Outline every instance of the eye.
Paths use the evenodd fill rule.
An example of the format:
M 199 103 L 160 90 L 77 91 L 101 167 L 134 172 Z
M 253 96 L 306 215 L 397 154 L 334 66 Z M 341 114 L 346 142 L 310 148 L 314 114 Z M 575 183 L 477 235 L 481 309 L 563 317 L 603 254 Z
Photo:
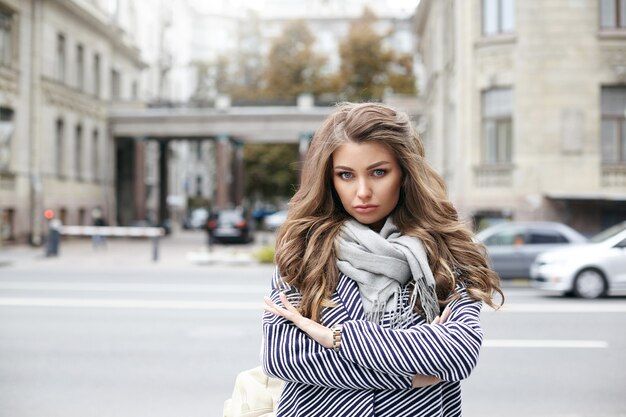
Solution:
M 350 172 L 344 172 L 346 171 L 337 173 L 337 177 L 338 175 L 341 179 L 348 180 L 353 178 L 353 174 Z
M 386 173 L 387 172 L 383 169 L 375 169 L 373 172 L 373 176 L 377 177 L 381 177 L 385 175 Z

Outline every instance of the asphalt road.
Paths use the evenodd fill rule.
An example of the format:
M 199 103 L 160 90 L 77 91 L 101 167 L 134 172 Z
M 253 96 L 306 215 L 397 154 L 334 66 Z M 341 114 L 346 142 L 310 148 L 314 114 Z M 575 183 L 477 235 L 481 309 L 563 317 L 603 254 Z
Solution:
M 262 296 L 267 290 L 272 266 L 215 264 L 204 267 L 183 262 L 159 264 L 122 262 L 118 259 L 100 262 L 34 260 L 0 268 L 0 416 L 19 417 L 124 417 L 221 417 L 222 403 L 230 394 L 237 371 L 258 365 Z M 507 306 L 497 312 L 486 309 L 482 316 L 486 337 L 478 367 L 464 385 L 464 416 L 626 417 L 626 296 L 592 302 L 544 296 L 524 286 L 506 285 Z

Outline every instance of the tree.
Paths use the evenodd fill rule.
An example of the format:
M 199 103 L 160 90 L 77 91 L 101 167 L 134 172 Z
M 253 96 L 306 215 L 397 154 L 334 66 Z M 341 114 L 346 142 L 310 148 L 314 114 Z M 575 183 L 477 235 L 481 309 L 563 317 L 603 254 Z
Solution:
M 340 52 L 341 62 L 340 71 L 335 81 L 335 86 L 339 94 L 343 99 L 359 101 L 382 99 L 386 88 L 390 88 L 399 93 L 415 93 L 415 80 L 412 73 L 412 62 L 405 56 L 396 57 L 394 53 L 383 45 L 388 34 L 379 34 L 374 27 L 377 17 L 370 9 L 365 8 L 362 16 L 351 24 L 346 38 L 340 45 Z
M 245 18 L 240 25 L 237 34 L 237 50 L 235 55 L 236 69 L 236 75 L 232 80 L 230 93 L 234 100 L 251 100 L 258 99 L 262 95 L 264 58 L 261 51 L 262 39 L 258 14 L 252 10 L 248 10 Z
M 253 201 L 277 202 L 289 198 L 294 194 L 298 183 L 298 169 L 299 153 L 297 144 L 246 144 L 244 148 L 245 180 L 245 196 Z
M 268 67 L 265 75 L 266 83 L 266 93 L 269 97 L 286 100 L 292 100 L 302 93 L 317 93 L 321 82 L 321 69 L 325 60 L 313 52 L 313 46 L 315 39 L 304 19 L 287 22 L 281 35 L 272 42 L 268 58 Z
M 218 94 L 230 94 L 231 88 L 230 69 L 231 65 L 227 56 L 223 55 L 218 55 L 214 61 L 209 61 L 197 60 L 192 62 L 191 65 L 196 71 L 196 86 L 190 100 L 191 104 L 201 107 L 211 106 Z
M 388 86 L 394 93 L 401 94 L 417 95 L 416 80 L 413 69 L 413 57 L 409 54 L 400 54 L 394 57 L 390 65 L 388 79 Z

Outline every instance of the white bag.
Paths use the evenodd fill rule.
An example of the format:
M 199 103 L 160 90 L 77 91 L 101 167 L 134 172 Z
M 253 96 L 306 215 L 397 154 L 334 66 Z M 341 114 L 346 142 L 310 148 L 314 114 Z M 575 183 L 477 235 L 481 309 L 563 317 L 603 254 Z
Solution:
M 233 391 L 232 398 L 225 401 L 223 415 L 225 417 L 271 417 L 276 416 L 274 412 L 284 384 L 282 380 L 266 376 L 261 367 L 256 367 L 242 372 L 237 375 Z

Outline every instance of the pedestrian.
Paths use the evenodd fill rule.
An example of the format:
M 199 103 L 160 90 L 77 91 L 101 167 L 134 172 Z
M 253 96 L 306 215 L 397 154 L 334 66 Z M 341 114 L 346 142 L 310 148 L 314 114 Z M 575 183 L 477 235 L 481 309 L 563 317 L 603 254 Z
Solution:
M 102 208 L 99 206 L 97 206 L 92 209 L 91 213 L 92 221 L 93 226 L 100 227 L 108 226 L 104 217 Z M 96 230 L 92 236 L 92 244 L 94 249 L 96 250 L 101 247 L 104 248 L 106 247 L 106 241 L 104 236 L 100 230 L 96 228 Z
M 460 381 L 469 376 L 477 362 L 483 338 L 479 315 L 483 303 L 497 307 L 494 297 L 497 293 L 504 300 L 497 275 L 490 269 L 482 246 L 473 239 L 473 234 L 458 219 L 457 212 L 447 197 L 443 178 L 425 161 L 424 146 L 412 127 L 407 115 L 383 104 L 369 103 L 339 105 L 314 135 L 304 163 L 300 188 L 290 202 L 288 217 L 277 236 L 275 260 L 276 266 L 270 296 L 264 299 L 262 366 L 266 374 L 286 381 L 277 405 L 276 416 L 348 416 L 461 416 Z

